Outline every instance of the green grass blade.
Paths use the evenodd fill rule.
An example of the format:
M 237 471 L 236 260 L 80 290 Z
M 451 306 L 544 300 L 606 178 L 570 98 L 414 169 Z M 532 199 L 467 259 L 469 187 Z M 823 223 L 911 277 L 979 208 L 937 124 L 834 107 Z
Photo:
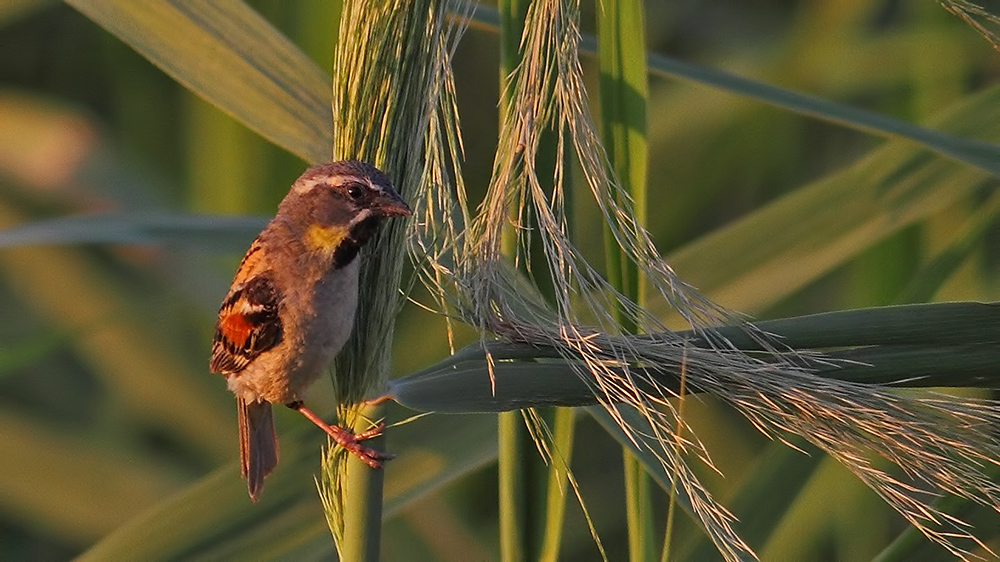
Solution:
M 352 455 L 347 460 L 347 464 L 345 481 L 350 483 L 345 489 L 344 507 L 344 536 L 341 550 L 345 559 L 372 562 L 378 562 L 380 555 L 381 527 L 385 474 L 385 470 L 373 470 L 359 459 Z M 364 415 L 353 429 L 356 433 L 370 428 L 367 419 L 380 419 L 383 411 L 382 407 L 371 407 L 365 409 Z M 381 436 L 365 443 L 367 446 L 376 447 L 380 450 L 385 450 L 385 436 Z M 328 470 L 324 469 L 325 474 L 329 474 Z
M 891 235 L 943 209 L 985 184 L 991 176 L 982 171 L 936 157 L 932 152 L 894 141 L 847 169 L 794 192 L 674 252 L 668 259 L 681 276 L 717 301 L 738 311 L 759 312 L 778 302 Z M 933 122 L 943 129 L 961 134 L 1000 138 L 1000 127 L 986 128 L 986 124 L 1000 123 L 1000 88 L 996 87 L 967 99 Z
M 925 147 L 939 154 L 980 168 L 995 175 L 1000 175 L 1000 145 L 939 131 L 935 128 L 923 127 L 883 115 L 814 96 L 800 93 L 704 66 L 696 65 L 654 53 L 649 56 L 649 66 L 654 75 L 682 79 L 714 87 L 763 102 L 776 107 L 882 137 L 904 139 Z
M 137 2 L 126 0 L 66 0 L 69 4 L 132 47 L 186 87 L 274 143 L 311 163 L 329 161 L 332 127 L 328 76 L 300 50 L 251 8 L 238 0 L 149 1 Z
M 629 550 L 629 559 L 635 562 L 657 560 L 655 542 L 656 536 L 653 525 L 655 521 L 653 507 L 652 494 L 646 469 L 630 450 L 623 452 L 624 479 Z
M 18 414 L 12 411 L 0 412 L 0 454 L 6 459 L 14 459 L 0 475 L 0 505 L 5 511 L 18 514 L 26 528 L 55 535 L 70 543 L 86 545 L 120 525 L 136 513 L 137 506 L 149 505 L 164 495 L 176 490 L 182 481 L 180 474 L 151 455 L 144 455 L 139 451 L 123 451 L 108 447 L 94 447 L 92 435 L 61 423 Z M 113 485 L 114 494 L 108 494 L 108 485 Z
M 792 348 L 825 350 L 829 357 L 851 360 L 858 363 L 817 366 L 819 376 L 872 384 L 894 384 L 898 386 L 990 386 L 998 383 L 1000 359 L 1000 303 L 937 303 L 850 310 L 762 322 L 755 324 Z M 596 402 L 591 389 L 572 366 L 555 355 L 531 346 L 498 343 L 489 347 L 495 363 L 490 371 L 482 348 L 476 344 L 458 352 L 454 357 L 428 369 L 390 382 L 388 395 L 403 405 L 419 411 L 456 412 L 496 412 L 543 405 L 588 405 Z M 719 330 L 737 347 L 750 351 L 760 350 L 759 343 L 747 337 L 744 330 L 733 327 Z M 490 372 L 495 378 L 495 384 L 490 383 Z M 700 341 L 692 335 L 692 344 Z
M 251 508 L 236 464 L 228 464 L 111 533 L 81 556 L 80 561 L 181 559 L 204 560 L 235 559 L 327 559 L 336 554 L 310 477 L 316 471 L 315 454 L 323 440 L 322 434 L 310 427 L 282 436 L 282 461 L 280 467 L 268 480 L 268 486 L 259 503 Z M 399 456 L 387 465 L 384 517 L 393 517 L 421 498 L 479 469 L 496 460 L 496 430 L 493 416 L 433 416 L 392 428 L 390 445 Z M 388 415 L 390 420 L 404 419 L 409 413 L 390 405 Z
M 897 302 L 901 303 L 930 301 L 941 287 L 951 276 L 981 244 L 988 232 L 1000 228 L 1000 190 L 997 190 L 981 205 L 959 230 L 953 243 L 943 250 L 917 272 L 910 283 L 897 298 Z
M 887 306 L 819 313 L 790 318 L 769 320 L 755 323 L 760 329 L 778 335 L 785 346 L 798 349 L 824 349 L 857 346 L 890 345 L 902 346 L 984 344 L 1000 341 L 1000 303 L 952 302 Z M 760 346 L 736 328 L 721 328 L 720 332 L 742 350 L 759 350 Z
M 803 450 L 796 450 L 776 441 L 769 444 L 756 461 L 748 481 L 742 483 L 738 492 L 726 502 L 728 507 L 737 518 L 740 536 L 757 552 L 761 551 L 770 536 L 817 468 L 826 457 L 820 452 L 800 439 L 795 439 L 793 444 Z M 717 549 L 705 536 L 698 536 L 699 540 L 687 543 L 676 559 L 696 561 L 711 559 L 717 556 Z
M 158 213 L 122 213 L 113 214 L 70 216 L 32 222 L 0 230 L 0 248 L 35 245 L 92 244 L 164 245 L 182 247 L 192 247 L 210 251 L 235 253 L 245 249 L 269 219 L 261 217 L 228 216 Z
M 996 175 L 1000 173 L 1000 145 L 965 136 L 918 125 L 830 100 L 797 92 L 709 67 L 688 62 L 656 53 L 649 53 L 647 63 L 651 76 L 669 79 L 681 79 L 715 88 L 760 101 L 779 108 L 885 138 L 904 139 L 923 146 L 944 156 L 973 165 Z M 477 28 L 494 30 L 497 26 L 498 15 L 489 8 L 480 6 L 475 15 Z M 598 53 L 597 41 L 593 36 L 584 34 L 581 41 L 581 54 Z
M 601 119 L 603 143 L 614 173 L 624 190 L 632 199 L 632 205 L 638 224 L 646 226 L 646 182 L 648 151 L 646 132 L 646 106 L 648 99 L 647 75 L 641 1 L 610 3 L 598 17 L 600 78 Z M 615 289 L 634 302 L 641 302 L 638 266 L 629 260 L 617 243 L 609 227 L 605 227 L 605 250 L 608 280 Z M 636 333 L 637 320 L 619 309 L 617 319 L 625 332 Z

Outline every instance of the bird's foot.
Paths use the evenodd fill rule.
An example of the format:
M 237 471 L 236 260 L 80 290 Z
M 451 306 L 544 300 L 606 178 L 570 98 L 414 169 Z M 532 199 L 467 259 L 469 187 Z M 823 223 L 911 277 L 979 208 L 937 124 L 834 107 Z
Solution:
M 381 468 L 383 462 L 392 459 L 395 455 L 392 455 L 363 445 L 359 442 L 380 436 L 385 427 L 384 423 L 380 423 L 370 429 L 356 434 L 335 424 L 327 424 L 317 415 L 305 407 L 302 402 L 293 402 L 286 405 L 291 409 L 296 410 L 326 432 L 336 443 L 349 452 L 355 455 L 363 462 L 376 469 Z

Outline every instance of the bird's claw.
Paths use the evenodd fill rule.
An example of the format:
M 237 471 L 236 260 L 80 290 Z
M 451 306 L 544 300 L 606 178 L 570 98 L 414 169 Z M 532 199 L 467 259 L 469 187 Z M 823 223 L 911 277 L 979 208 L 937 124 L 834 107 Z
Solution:
M 382 462 L 393 459 L 395 456 L 363 445 L 359 442 L 380 436 L 385 427 L 384 422 L 379 424 L 365 431 L 355 434 L 345 429 L 335 425 L 330 425 L 327 433 L 343 448 L 356 456 L 371 467 L 377 469 L 382 467 Z

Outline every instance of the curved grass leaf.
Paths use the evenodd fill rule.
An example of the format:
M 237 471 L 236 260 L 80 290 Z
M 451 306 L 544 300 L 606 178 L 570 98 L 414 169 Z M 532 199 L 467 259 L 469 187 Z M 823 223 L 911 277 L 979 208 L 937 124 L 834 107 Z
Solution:
M 852 129 L 888 138 L 905 139 L 948 157 L 978 167 L 995 175 L 1000 175 L 1000 145 L 917 125 L 887 116 L 818 97 L 801 93 L 705 66 L 687 62 L 657 53 L 649 53 L 646 62 L 651 75 L 663 78 L 680 79 L 708 86 L 753 99 L 792 112 L 826 121 Z M 492 8 L 480 6 L 475 13 L 476 27 L 496 31 L 500 17 Z M 592 55 L 598 53 L 597 40 L 593 35 L 582 35 L 580 53 Z
M 502 412 L 540 406 L 584 406 L 597 403 L 597 398 L 572 366 L 566 363 L 513 362 L 505 365 L 490 365 L 486 358 L 443 371 L 426 373 L 392 381 L 389 386 L 389 396 L 404 406 L 420 411 L 442 413 L 473 413 Z M 985 344 L 928 346 L 878 346 L 854 350 L 833 351 L 826 354 L 826 360 L 849 363 L 825 366 L 817 365 L 816 376 L 865 384 L 875 384 L 899 387 L 972 387 L 993 388 L 1000 383 L 1000 352 L 995 343 Z M 658 371 L 650 375 L 666 380 L 660 384 L 677 391 L 677 373 Z M 494 394 L 488 378 L 492 372 L 496 381 Z
M 230 441 L 228 413 L 220 408 L 220 395 L 205 392 L 202 376 L 191 363 L 171 351 L 172 342 L 165 340 L 160 324 L 134 312 L 129 312 L 127 284 L 105 267 L 70 249 L 59 247 L 30 248 L 16 247 L 0 251 L 0 266 L 5 272 L 7 281 L 19 297 L 30 303 L 35 311 L 58 329 L 74 334 L 70 347 L 80 362 L 94 373 L 109 394 L 129 408 L 133 423 L 154 427 L 186 443 L 209 458 L 222 459 L 227 456 L 224 448 Z M 0 221 L 21 222 L 23 218 L 0 206 Z M 175 402 L 165 397 L 184 397 L 184 408 L 178 408 Z
M 800 189 L 688 245 L 667 258 L 684 279 L 725 306 L 747 312 L 760 312 L 829 272 L 885 238 L 941 210 L 989 183 L 991 176 L 986 172 L 937 157 L 933 152 L 898 141 L 890 143 L 849 168 Z M 957 134 L 1000 139 L 1000 87 L 995 87 L 967 99 L 934 121 L 937 126 Z
M 1000 190 L 994 190 L 993 194 L 981 205 L 973 213 L 959 230 L 955 239 L 949 246 L 941 251 L 915 274 L 912 280 L 897 298 L 899 303 L 930 301 L 941 287 L 980 245 L 990 230 L 996 231 L 1000 226 Z
M 653 73 L 664 77 L 679 78 L 718 88 L 722 90 L 754 99 L 787 110 L 826 121 L 852 129 L 888 138 L 906 139 L 949 158 L 975 166 L 995 175 L 1000 175 L 1000 145 L 939 131 L 934 128 L 923 127 L 880 114 L 738 76 L 711 68 L 682 61 L 654 53 L 649 55 L 649 67 Z
M 771 442 L 755 462 L 755 466 L 747 481 L 742 483 L 738 492 L 725 503 L 736 517 L 740 536 L 758 553 L 762 550 L 766 542 L 826 456 L 801 439 L 791 438 L 796 448 L 792 448 L 781 442 Z M 717 550 L 705 535 L 700 535 L 697 541 L 689 541 L 678 555 L 677 560 L 701 561 L 717 558 Z
M 231 462 L 108 535 L 78 559 L 82 562 L 131 559 L 138 560 L 300 559 L 330 559 L 335 553 L 316 492 L 309 482 L 316 469 L 315 455 L 324 435 L 310 427 L 282 437 L 282 464 L 269 479 L 267 490 L 252 510 L 236 465 Z M 398 457 L 386 464 L 385 519 L 397 515 L 413 502 L 496 460 L 496 424 L 493 416 L 432 416 L 387 430 L 388 447 Z M 399 420 L 409 415 L 405 410 L 389 405 L 389 420 Z
M 1000 383 L 1000 303 L 938 303 L 841 311 L 757 323 L 758 327 L 775 335 L 784 343 L 799 350 L 826 350 L 828 358 L 839 359 L 847 363 L 814 365 L 818 376 L 870 384 L 890 384 L 901 387 L 991 387 Z M 522 345 L 495 343 L 489 345 L 492 366 L 479 343 L 465 348 L 446 361 L 418 373 L 389 382 L 388 395 L 402 405 L 420 411 L 447 412 L 497 412 L 544 405 L 591 405 L 597 400 L 573 367 L 550 351 Z M 719 329 L 737 347 L 750 351 L 760 350 L 759 345 L 740 328 Z M 656 375 L 674 379 L 677 373 L 660 372 Z M 700 339 L 689 333 L 692 345 L 697 345 Z M 676 382 L 668 380 L 666 384 L 676 388 Z
M 32 222 L 0 231 L 0 248 L 34 245 L 106 243 L 111 244 L 185 246 L 218 251 L 238 251 L 246 247 L 267 222 L 268 218 L 237 216 L 214 216 L 185 214 L 143 213 L 72 216 Z
M 0 454 L 6 459 L 17 459 L 7 464 L 0 475 L 0 508 L 9 513 L 17 513 L 25 527 L 59 536 L 66 541 L 85 545 L 127 521 L 135 512 L 138 506 L 150 505 L 165 494 L 177 488 L 181 481 L 181 476 L 151 457 L 125 453 L 110 446 L 96 448 L 85 432 L 43 420 L 7 411 L 0 411 Z
M 326 74 L 250 8 L 236 0 L 183 2 L 173 1 L 129 2 L 125 0 L 67 0 L 73 6 L 137 50 L 183 84 L 268 139 L 311 162 L 327 161 L 332 128 Z M 823 99 L 812 97 L 708 68 L 653 54 L 647 60 L 652 73 L 690 80 L 754 98 L 776 106 L 882 136 L 905 138 L 948 156 L 1000 175 L 1000 146 L 929 129 Z M 494 9 L 480 7 L 475 14 L 478 26 L 497 30 L 499 17 Z M 584 50 L 596 53 L 593 37 L 583 38 Z
M 238 0 L 152 0 L 137 2 L 126 0 L 66 0 L 69 4 L 132 47 L 186 87 L 271 141 L 311 163 L 329 161 L 332 132 L 329 76 L 254 10 Z
M 9 0 L 0 5 L 0 26 L 6 25 L 25 17 L 37 9 L 45 7 L 56 2 L 52 0 Z
M 795 349 L 825 349 L 855 346 L 892 345 L 904 346 L 986 344 L 1000 342 L 1000 303 L 954 302 L 889 306 L 820 313 L 784 319 L 768 320 L 754 323 L 762 330 L 779 335 L 782 344 Z M 719 332 L 741 349 L 758 351 L 759 345 L 738 328 L 720 328 Z

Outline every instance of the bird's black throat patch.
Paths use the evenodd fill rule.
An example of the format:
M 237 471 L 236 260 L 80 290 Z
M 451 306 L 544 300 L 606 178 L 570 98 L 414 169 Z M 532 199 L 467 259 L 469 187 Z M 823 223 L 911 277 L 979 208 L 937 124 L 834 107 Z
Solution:
M 360 222 L 352 227 L 348 235 L 338 246 L 334 252 L 333 257 L 333 266 L 337 268 L 343 267 L 351 263 L 357 256 L 360 250 L 369 240 L 375 232 L 379 221 L 378 217 L 372 216 Z

